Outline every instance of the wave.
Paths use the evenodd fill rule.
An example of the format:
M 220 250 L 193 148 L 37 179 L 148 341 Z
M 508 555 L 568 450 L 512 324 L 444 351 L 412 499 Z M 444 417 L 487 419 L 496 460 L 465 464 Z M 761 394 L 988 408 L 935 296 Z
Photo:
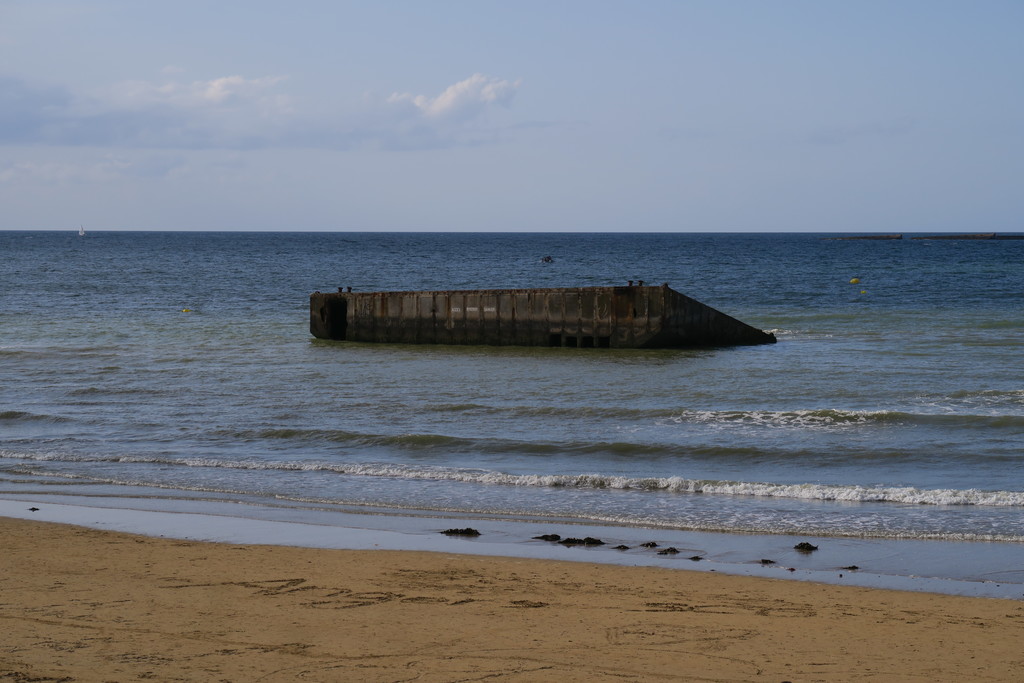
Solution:
M 168 392 L 155 388 L 112 387 L 103 387 L 89 386 L 75 389 L 68 392 L 69 396 L 111 395 L 136 395 L 157 396 L 166 395 Z
M 280 428 L 254 431 L 235 431 L 219 432 L 223 435 L 246 439 L 268 439 L 325 441 L 365 446 L 395 446 L 413 449 L 422 448 L 445 447 L 456 450 L 476 444 L 481 440 L 434 434 L 398 434 L 394 435 L 361 433 L 342 430 L 317 429 Z
M 505 455 L 512 454 L 533 456 L 556 455 L 584 456 L 588 455 L 641 456 L 652 458 L 677 456 L 682 452 L 694 456 L 751 458 L 777 455 L 759 447 L 711 445 L 680 445 L 672 443 L 618 441 L 607 440 L 601 441 L 536 441 L 481 437 L 466 437 L 427 433 L 373 434 L 342 430 L 279 428 L 262 430 L 218 430 L 215 435 L 241 441 L 271 439 L 317 442 L 330 442 L 352 447 L 385 447 L 405 451 L 427 451 L 433 449 L 442 449 L 447 453 L 494 454 Z
M 969 418 L 973 412 L 997 421 L 1007 417 L 1013 425 L 1019 426 L 1024 416 L 1024 390 L 959 390 L 946 395 L 924 395 L 917 397 L 921 404 L 932 411 L 939 411 L 945 415 L 963 415 Z
M 981 397 L 1009 397 L 1024 400 L 1024 389 L 1017 389 L 1015 390 L 961 390 L 952 392 L 949 397 L 956 398 L 966 398 L 978 396 Z
M 1018 390 L 964 390 L 951 393 L 947 398 L 958 403 L 972 405 L 999 406 L 1005 404 L 1012 406 L 1024 406 L 1024 389 Z
M 35 347 L 31 346 L 0 346 L 0 357 L 47 358 L 58 358 L 65 359 L 70 357 L 83 358 L 118 358 L 120 350 L 99 346 L 65 347 L 48 345 Z
M 976 489 L 924 489 L 913 487 L 892 487 L 806 483 L 792 484 L 694 479 L 679 477 L 657 477 L 639 478 L 591 473 L 571 474 L 516 474 L 476 469 L 402 465 L 382 463 L 271 462 L 196 458 L 165 458 L 149 456 L 125 456 L 91 457 L 55 455 L 13 455 L 0 451 L 0 457 L 40 461 L 130 463 L 246 470 L 320 472 L 351 476 L 379 477 L 396 479 L 444 481 L 475 484 L 549 488 L 628 490 L 679 494 L 778 498 L 804 500 L 864 503 L 893 503 L 919 505 L 1011 507 L 1024 506 L 1024 491 L 988 491 Z
M 1003 409 L 990 414 L 949 412 L 936 405 L 935 412 L 914 412 L 894 410 L 866 411 L 833 409 L 763 410 L 725 410 L 578 408 L 551 406 L 522 406 L 498 407 L 475 404 L 443 404 L 432 408 L 436 411 L 493 414 L 514 419 L 525 417 L 624 419 L 630 427 L 688 425 L 727 429 L 734 428 L 788 429 L 830 431 L 878 427 L 910 427 L 917 426 L 960 429 L 1013 430 L 1024 428 L 1024 414 L 1008 414 Z M 260 430 L 217 430 L 215 435 L 244 440 L 289 439 L 344 443 L 366 446 L 388 446 L 402 448 L 446 447 L 455 450 L 472 450 L 488 452 L 568 453 L 633 452 L 640 454 L 678 453 L 682 446 L 675 444 L 597 441 L 540 441 L 517 439 L 466 437 L 429 433 L 380 434 L 330 429 L 279 428 Z
M 781 341 L 797 341 L 801 342 L 812 341 L 817 341 L 825 339 L 831 339 L 835 336 L 833 333 L 817 330 L 800 329 L 778 328 L 765 329 L 765 332 L 773 334 Z
M 758 410 L 748 411 L 687 411 L 673 415 L 669 420 L 674 423 L 723 424 L 742 424 L 769 427 L 829 427 L 865 424 L 871 422 L 890 422 L 895 414 L 886 411 L 872 412 L 847 411 L 831 409 L 779 411 Z
M 1024 320 L 1017 318 L 1015 319 L 987 320 L 975 321 L 971 321 L 971 327 L 975 329 L 995 330 L 1008 329 L 1014 330 L 1024 328 Z
M 68 418 L 58 416 L 35 414 L 27 412 L 14 410 L 9 410 L 5 411 L 0 411 L 0 420 L 21 421 L 38 421 L 61 422 L 68 421 Z
M 979 428 L 1024 428 L 1024 415 L 936 413 L 911 412 L 890 410 L 866 411 L 827 409 L 809 409 L 805 410 L 777 411 L 760 410 L 742 411 L 687 411 L 673 415 L 668 420 L 674 423 L 696 423 L 712 425 L 742 425 L 775 428 L 833 429 L 867 425 L 912 425 Z
M 430 412 L 449 413 L 469 413 L 507 415 L 514 417 L 593 417 L 614 419 L 619 418 L 630 418 L 667 417 L 677 412 L 670 409 L 654 409 L 615 407 L 583 406 L 531 406 L 525 405 L 499 406 L 471 403 L 449 403 L 425 406 L 421 408 Z
M 435 412 L 452 412 L 490 414 L 515 418 L 528 417 L 627 419 L 634 423 L 646 421 L 663 424 L 741 425 L 774 428 L 830 429 L 874 425 L 920 425 L 987 428 L 1000 427 L 1024 428 L 1024 414 L 1009 413 L 1004 409 L 986 413 L 958 412 L 943 407 L 941 401 L 924 403 L 929 412 L 899 410 L 857 410 L 828 408 L 781 410 L 697 410 L 682 408 L 623 408 L 551 406 L 491 406 L 479 404 L 438 404 L 428 409 Z M 952 397 L 964 404 L 966 398 L 980 399 L 969 403 L 967 407 L 995 408 L 1008 403 L 1011 410 L 1024 405 L 1024 391 L 1014 392 L 978 392 L 969 396 Z

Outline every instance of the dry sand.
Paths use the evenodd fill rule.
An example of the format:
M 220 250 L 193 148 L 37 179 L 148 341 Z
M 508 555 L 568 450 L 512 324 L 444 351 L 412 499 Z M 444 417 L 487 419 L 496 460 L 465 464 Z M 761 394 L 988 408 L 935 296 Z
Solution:
M 524 681 L 683 680 L 706 681 L 1018 681 L 1024 679 L 1024 602 L 868 589 L 658 569 L 410 552 L 326 550 L 188 542 L 0 518 L 0 681 L 30 682 L 69 681 Z

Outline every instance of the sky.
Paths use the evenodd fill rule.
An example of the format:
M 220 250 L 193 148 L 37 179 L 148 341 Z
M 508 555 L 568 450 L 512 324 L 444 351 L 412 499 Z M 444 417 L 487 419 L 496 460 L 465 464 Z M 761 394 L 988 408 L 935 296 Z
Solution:
M 113 230 L 784 232 L 1024 232 L 1024 3 L 1020 0 L 646 0 L 639 2 L 592 0 L 288 0 L 0 0 L 0 229 Z

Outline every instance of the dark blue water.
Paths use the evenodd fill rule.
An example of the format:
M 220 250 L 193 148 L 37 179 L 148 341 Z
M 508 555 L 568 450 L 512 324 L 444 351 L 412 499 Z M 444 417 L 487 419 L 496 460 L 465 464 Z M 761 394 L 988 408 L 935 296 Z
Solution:
M 66 496 L 119 496 L 125 499 L 217 497 L 242 502 L 477 512 L 522 518 L 557 517 L 687 529 L 917 538 L 1024 540 L 1024 296 L 1022 286 L 1023 241 L 829 241 L 820 235 L 159 233 L 91 233 L 83 238 L 71 232 L 0 232 L 0 495 L 32 492 Z M 774 346 L 656 351 L 364 345 L 313 340 L 308 332 L 308 294 L 347 285 L 359 291 L 622 284 L 630 278 L 671 287 L 779 337 Z

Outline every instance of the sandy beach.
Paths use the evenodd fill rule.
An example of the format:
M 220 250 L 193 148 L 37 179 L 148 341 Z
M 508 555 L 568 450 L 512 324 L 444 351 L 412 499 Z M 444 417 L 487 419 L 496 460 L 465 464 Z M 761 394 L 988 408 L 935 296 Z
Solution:
M 670 570 L 415 552 L 332 550 L 204 543 L 147 537 L 55 524 L 0 518 L 4 549 L 0 567 L 0 680 L 25 681 L 409 681 L 554 681 L 653 680 L 740 681 L 898 681 L 1019 680 L 1024 661 L 1024 602 L 880 590 Z

